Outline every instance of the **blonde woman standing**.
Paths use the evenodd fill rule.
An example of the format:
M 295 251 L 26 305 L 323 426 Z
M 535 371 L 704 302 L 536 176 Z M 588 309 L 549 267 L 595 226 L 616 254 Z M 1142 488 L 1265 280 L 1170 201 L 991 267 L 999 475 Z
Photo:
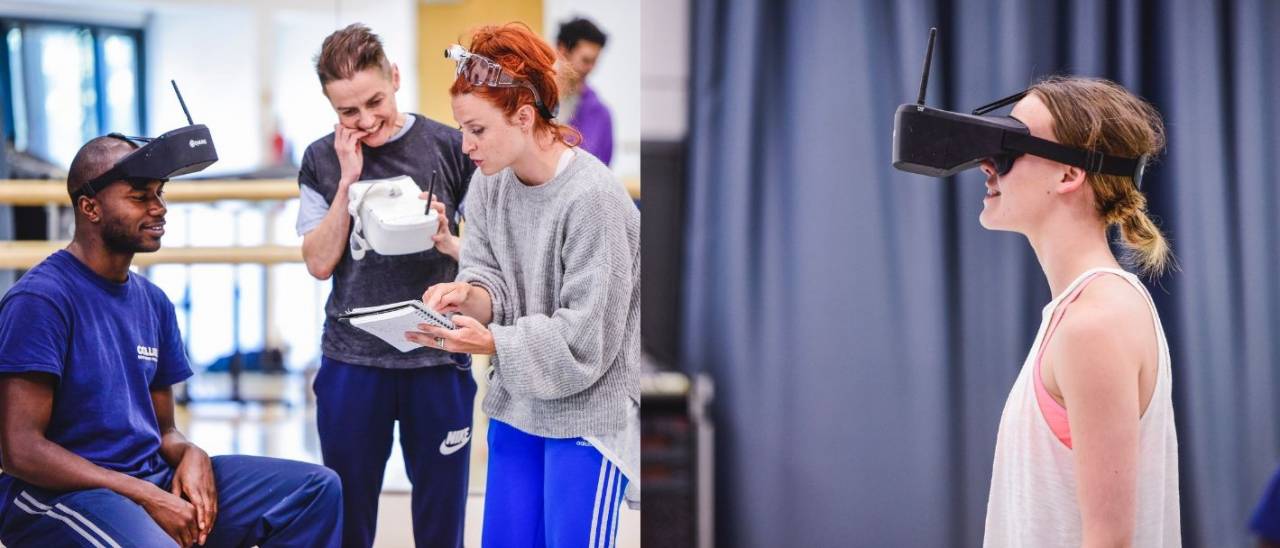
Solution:
M 1101 174 L 1030 154 L 991 158 L 982 163 L 987 190 L 980 222 L 987 229 L 1014 231 L 1027 236 L 1055 296 L 1045 308 L 1040 329 L 1006 403 L 997 437 L 984 540 L 985 546 L 1180 546 L 1177 442 L 1173 414 L 1169 346 L 1150 295 L 1138 277 L 1122 268 L 1108 241 L 1108 228 L 1118 226 L 1121 243 L 1139 273 L 1158 275 L 1171 263 L 1169 244 L 1146 212 L 1146 200 L 1131 177 Z M 1163 124 L 1152 106 L 1111 81 L 1057 76 L 1035 84 L 1013 107 L 1011 116 L 1029 127 L 1031 135 L 1074 148 L 1122 157 L 1154 155 L 1164 147 Z

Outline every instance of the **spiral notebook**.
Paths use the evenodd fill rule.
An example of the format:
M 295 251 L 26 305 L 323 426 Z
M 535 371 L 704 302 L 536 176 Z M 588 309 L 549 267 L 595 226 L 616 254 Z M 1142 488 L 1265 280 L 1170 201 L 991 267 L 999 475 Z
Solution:
M 424 323 L 452 330 L 456 327 L 450 319 L 430 308 L 418 299 L 377 306 L 352 309 L 340 315 L 339 320 L 373 335 L 386 342 L 402 352 L 407 352 L 424 346 L 406 339 L 404 334 L 409 331 L 420 331 L 417 324 Z

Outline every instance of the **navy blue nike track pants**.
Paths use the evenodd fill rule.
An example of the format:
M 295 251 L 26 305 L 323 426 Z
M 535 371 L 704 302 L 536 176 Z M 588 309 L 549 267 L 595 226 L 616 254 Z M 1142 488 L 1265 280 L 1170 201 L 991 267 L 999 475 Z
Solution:
M 341 477 L 344 497 L 343 547 L 366 548 L 373 544 L 384 474 L 393 443 L 393 426 L 399 421 L 400 440 L 408 477 L 412 485 L 412 525 L 416 547 L 462 547 L 468 482 L 473 407 L 477 387 L 467 363 L 457 366 L 439 366 L 410 369 L 387 369 L 349 364 L 325 357 L 313 385 L 317 400 L 317 424 L 324 463 Z

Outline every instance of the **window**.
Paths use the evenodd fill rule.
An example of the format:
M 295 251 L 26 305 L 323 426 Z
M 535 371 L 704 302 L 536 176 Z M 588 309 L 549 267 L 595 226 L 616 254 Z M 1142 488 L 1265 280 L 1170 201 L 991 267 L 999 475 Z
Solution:
M 69 165 L 80 144 L 95 136 L 110 132 L 138 135 L 144 126 L 142 32 L 138 30 L 69 23 L 0 18 L 0 106 L 5 116 L 5 136 L 17 149 L 65 168 Z

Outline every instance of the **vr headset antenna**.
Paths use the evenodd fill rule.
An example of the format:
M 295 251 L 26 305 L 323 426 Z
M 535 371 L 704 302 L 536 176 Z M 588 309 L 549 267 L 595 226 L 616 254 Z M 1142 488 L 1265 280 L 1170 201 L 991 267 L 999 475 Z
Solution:
M 433 169 L 431 175 L 427 192 L 428 192 L 428 204 L 424 213 L 425 214 L 430 214 L 430 201 L 435 199 L 434 192 L 435 181 L 436 181 L 437 170 Z
M 926 92 L 930 69 L 932 55 L 936 37 L 937 31 L 936 27 L 930 27 L 929 38 L 924 63 L 924 67 L 918 96 L 917 105 L 923 106 L 925 101 Z
M 171 79 L 171 84 L 175 92 L 186 117 L 188 119 L 189 125 L 195 125 L 190 115 L 186 105 L 176 83 L 176 81 Z

